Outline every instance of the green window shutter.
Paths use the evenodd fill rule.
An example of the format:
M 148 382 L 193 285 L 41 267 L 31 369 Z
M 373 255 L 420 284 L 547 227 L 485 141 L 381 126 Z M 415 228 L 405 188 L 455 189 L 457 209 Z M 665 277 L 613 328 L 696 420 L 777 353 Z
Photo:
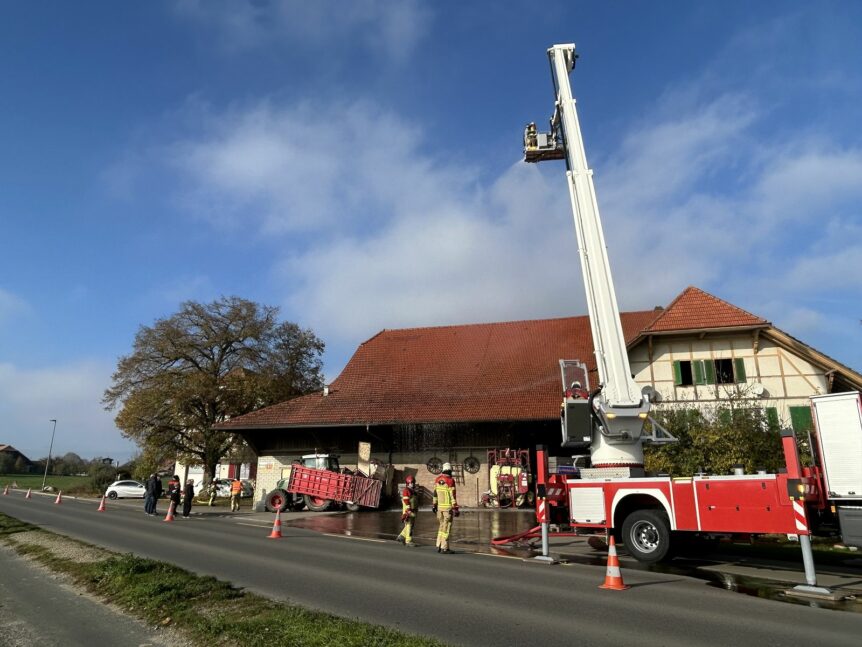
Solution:
M 798 433 L 812 430 L 813 426 L 810 406 L 789 406 L 792 428 Z
M 712 360 L 704 360 L 703 363 L 705 369 L 706 381 L 707 384 L 716 384 L 716 373 L 715 362 Z
M 682 382 L 682 377 L 680 361 L 679 360 L 673 362 L 674 383 L 676 386 L 680 386 Z
M 766 407 L 766 415 L 767 421 L 770 427 L 777 429 L 780 424 L 777 408 L 775 407 Z
M 696 360 L 692 362 L 693 374 L 693 380 L 694 384 L 699 385 L 705 384 L 704 371 L 704 364 L 702 360 Z
M 745 363 L 743 358 L 734 358 L 734 380 L 738 383 L 742 383 L 746 382 Z

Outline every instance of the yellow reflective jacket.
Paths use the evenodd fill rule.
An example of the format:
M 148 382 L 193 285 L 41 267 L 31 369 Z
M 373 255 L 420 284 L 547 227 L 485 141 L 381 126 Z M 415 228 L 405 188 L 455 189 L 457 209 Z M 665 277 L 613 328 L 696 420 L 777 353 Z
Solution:
M 441 474 L 436 478 L 434 486 L 433 503 L 437 506 L 438 510 L 446 511 L 451 509 L 457 507 L 456 490 L 454 479 L 450 476 L 445 474 Z

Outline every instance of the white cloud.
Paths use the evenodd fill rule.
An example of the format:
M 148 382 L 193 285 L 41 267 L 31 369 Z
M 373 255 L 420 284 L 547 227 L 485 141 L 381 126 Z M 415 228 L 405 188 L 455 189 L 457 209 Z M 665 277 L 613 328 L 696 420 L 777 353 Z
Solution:
M 565 315 L 584 311 L 581 282 L 562 167 L 538 170 L 517 163 L 491 184 L 483 184 L 476 169 L 429 157 L 421 128 L 367 102 L 346 106 L 301 105 L 283 108 L 266 102 L 209 116 L 203 136 L 176 144 L 172 164 L 192 180 L 187 200 L 204 217 L 286 240 L 286 251 L 274 274 L 285 287 L 285 303 L 327 339 L 356 341 L 384 327 Z M 835 214 L 858 202 L 862 185 L 854 182 L 862 155 L 853 149 L 826 151 L 820 143 L 773 146 L 751 137 L 754 124 L 768 116 L 740 95 L 724 95 L 711 102 L 663 101 L 651 118 L 629 132 L 597 173 L 598 193 L 621 307 L 632 310 L 666 303 L 686 285 L 695 284 L 732 299 L 759 284 L 791 302 L 800 300 L 800 288 L 823 287 L 831 268 L 841 270 L 842 278 L 827 289 L 858 285 L 859 246 L 836 225 L 811 228 L 805 216 L 828 209 Z M 790 225 L 805 225 L 806 235 L 789 242 Z M 303 247 L 289 247 L 297 232 L 303 232 Z M 809 178 L 819 185 L 807 192 Z
M 412 54 L 426 32 L 431 15 L 431 7 L 419 0 L 353 0 L 349 2 L 289 0 L 278 0 L 271 2 L 264 0 L 182 0 L 176 4 L 176 13 L 186 19 L 214 30 L 220 34 L 216 42 L 231 51 L 268 47 L 277 41 L 285 41 L 303 46 L 316 46 L 326 53 L 343 52 L 348 42 L 354 51 L 354 57 L 361 56 L 363 51 L 377 53 L 394 62 L 403 62 Z
M 6 321 L 32 312 L 32 308 L 25 300 L 9 291 L 0 288 L 0 324 Z
M 857 209 L 862 193 L 862 150 L 848 150 L 826 151 L 793 147 L 776 151 L 769 160 L 751 196 L 752 206 L 763 216 L 777 222 L 796 221 L 810 221 L 811 214 L 831 214 L 832 210 L 850 204 Z
M 113 414 L 103 410 L 101 400 L 104 389 L 109 385 L 112 367 L 94 361 L 84 361 L 79 363 L 35 369 L 22 369 L 10 363 L 0 363 L 0 393 L 4 393 L 0 405 L 0 414 L 3 420 L 2 442 L 11 444 L 33 460 L 48 455 L 53 418 L 58 420 L 53 452 L 56 456 L 72 450 L 85 457 L 110 455 L 114 458 L 127 459 L 133 450 L 132 444 L 122 439 L 113 422 Z
M 377 236 L 325 241 L 281 265 L 280 272 L 285 281 L 292 280 L 289 310 L 303 313 L 325 337 L 360 338 L 383 328 L 497 320 L 538 316 L 561 316 L 572 312 L 573 302 L 580 302 L 572 228 L 563 208 L 564 183 L 558 182 L 559 192 L 551 191 L 545 178 L 532 168 L 513 167 L 487 193 L 487 203 L 481 204 L 473 195 L 453 196 L 442 182 L 439 186 L 442 207 L 429 206 L 422 214 L 395 218 Z M 557 217 L 547 211 L 549 204 L 532 202 L 529 196 L 553 196 L 550 203 Z
M 437 182 L 442 179 L 456 190 L 472 179 L 466 169 L 433 168 L 433 162 L 418 155 L 420 134 L 416 128 L 368 103 L 324 107 L 305 104 L 282 109 L 264 101 L 246 109 L 236 109 L 205 119 L 205 131 L 201 137 L 176 143 L 168 153 L 173 166 L 189 178 L 191 188 L 183 198 L 185 205 L 207 220 L 227 227 L 248 226 L 250 220 L 266 235 L 337 226 L 341 230 L 352 230 L 391 216 L 393 210 L 406 215 L 424 208 L 429 201 L 445 200 L 448 192 L 441 194 Z

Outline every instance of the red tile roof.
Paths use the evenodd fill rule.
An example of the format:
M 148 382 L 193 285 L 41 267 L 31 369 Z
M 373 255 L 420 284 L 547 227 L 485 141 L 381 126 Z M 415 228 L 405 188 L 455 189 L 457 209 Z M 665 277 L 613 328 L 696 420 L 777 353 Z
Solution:
M 385 330 L 361 344 L 339 377 L 330 385 L 329 396 L 318 392 L 258 410 L 218 425 L 223 429 L 410 423 L 547 420 L 558 416 L 561 389 L 559 359 L 580 359 L 591 370 L 591 384 L 595 385 L 595 364 L 588 316 L 567 318 L 423 328 Z M 767 326 L 768 322 L 699 289 L 689 286 L 666 309 L 621 313 L 624 334 L 629 345 L 645 334 L 689 330 Z
M 589 321 L 586 316 L 568 318 L 393 330 L 384 330 L 361 345 L 325 396 L 318 392 L 268 407 L 223 423 L 219 428 L 232 429 L 266 426 L 295 426 L 490 421 L 547 420 L 558 416 L 561 389 L 559 359 L 579 359 L 595 370 Z M 633 340 L 656 316 L 655 311 L 621 313 L 623 328 L 627 340 Z
M 691 330 L 700 330 L 733 327 L 755 327 L 771 325 L 767 321 L 703 291 L 695 287 L 689 286 L 642 332 L 650 333 Z

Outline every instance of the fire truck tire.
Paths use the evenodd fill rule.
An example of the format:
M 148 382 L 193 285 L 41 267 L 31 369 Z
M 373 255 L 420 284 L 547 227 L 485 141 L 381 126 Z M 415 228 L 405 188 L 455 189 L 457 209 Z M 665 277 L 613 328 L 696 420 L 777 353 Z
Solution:
M 318 497 L 314 497 L 306 494 L 307 495 L 303 495 L 306 507 L 311 511 L 320 512 L 329 510 L 332 506 L 333 502 L 332 500 L 324 499 Z
M 269 512 L 283 512 L 287 509 L 290 496 L 287 492 L 281 489 L 276 489 L 267 494 L 265 501 L 265 509 Z
M 645 509 L 647 510 L 637 510 L 628 515 L 622 524 L 622 540 L 627 550 L 634 558 L 643 563 L 655 563 L 660 561 L 668 555 L 671 541 L 671 534 L 667 517 L 665 513 L 657 510 Z

